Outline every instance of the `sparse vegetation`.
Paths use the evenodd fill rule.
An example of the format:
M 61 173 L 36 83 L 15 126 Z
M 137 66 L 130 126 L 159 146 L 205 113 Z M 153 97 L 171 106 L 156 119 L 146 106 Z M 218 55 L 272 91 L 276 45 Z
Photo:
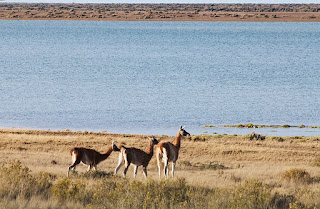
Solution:
M 0 170 L 0 197 L 3 199 L 16 199 L 21 198 L 29 200 L 32 196 L 37 196 L 43 199 L 47 199 L 50 195 L 50 191 L 48 190 L 51 186 L 51 180 L 55 178 L 54 175 L 51 175 L 45 172 L 40 172 L 36 175 L 31 175 L 29 168 L 22 166 L 20 161 L 15 161 L 10 164 L 6 165 L 7 164 L 2 164 Z
M 156 164 L 156 159 L 152 159 L 149 166 L 147 181 L 140 175 L 135 181 L 130 174 L 126 179 L 112 175 L 117 163 L 118 155 L 112 155 L 98 167 L 98 171 L 92 172 L 84 172 L 88 167 L 79 165 L 77 172 L 72 173 L 71 177 L 66 179 L 67 169 L 71 162 L 70 155 L 68 151 L 72 146 L 82 146 L 92 148 L 102 152 L 106 150 L 106 144 L 110 144 L 114 139 L 117 143 L 124 142 L 129 146 L 134 146 L 145 149 L 145 136 L 139 135 L 62 131 L 1 130 L 0 131 L 0 157 L 8 163 L 0 165 L 0 208 L 148 208 L 253 208 L 254 204 L 261 208 L 320 208 L 319 194 L 320 176 L 320 168 L 317 164 L 320 148 L 318 141 L 319 137 L 280 137 L 266 136 L 264 140 L 248 140 L 247 136 L 215 135 L 192 136 L 201 140 L 183 140 L 178 162 L 176 166 L 176 178 L 166 181 L 158 180 Z M 162 136 L 156 136 L 160 140 L 173 141 L 174 137 Z
M 243 127 L 248 128 L 254 128 L 256 126 L 251 123 L 248 123 Z
M 280 127 L 284 128 L 290 128 L 291 126 L 287 124 L 285 124 Z
M 319 156 L 314 160 L 313 165 L 319 167 L 320 167 L 320 156 Z
M 182 161 L 181 164 L 187 167 L 196 169 L 205 170 L 220 170 L 227 169 L 229 168 L 224 165 L 220 163 L 214 162 L 210 162 L 202 163 L 198 162 L 196 163 L 192 163 L 189 161 Z
M 283 142 L 286 140 L 284 138 L 275 136 L 276 137 L 272 137 L 272 140 L 279 142 Z
M 246 135 L 246 139 L 247 138 L 250 140 L 261 140 L 261 141 L 265 140 L 266 137 L 262 135 L 258 134 L 254 133 L 256 132 L 251 132 L 250 134 Z
M 25 201 L 29 200 L 35 196 L 38 197 L 38 201 L 46 201 L 50 207 L 79 208 L 166 208 L 283 208 L 284 205 L 295 204 L 302 205 L 292 196 L 286 195 L 272 194 L 271 188 L 260 181 L 252 179 L 230 189 L 210 189 L 205 187 L 188 185 L 185 179 L 179 178 L 174 180 L 160 181 L 151 180 L 145 181 L 131 181 L 127 179 L 107 176 L 89 184 L 90 178 L 85 177 L 77 178 L 60 178 L 56 180 L 48 174 L 32 175 L 27 167 L 23 167 L 20 162 L 16 161 L 12 163 L 1 167 L 0 173 L 1 177 L 1 183 L 7 182 L 1 191 L 1 199 L 4 206 L 15 205 L 19 198 Z M 25 204 L 25 208 L 31 208 L 35 206 L 30 203 Z
M 182 20 L 219 21 L 223 20 L 230 21 L 293 21 L 320 21 L 319 8 L 319 4 L 65 4 L 59 3 L 55 4 L 19 3 L 0 3 L 0 19 L 58 19 L 97 20 L 149 20 Z
M 316 126 L 312 126 L 298 125 L 300 126 L 294 125 L 290 125 L 286 124 L 280 125 L 268 125 L 258 124 L 248 123 L 244 125 L 240 124 L 236 125 L 229 125 L 231 124 L 225 125 L 216 125 L 212 127 L 228 127 L 245 128 L 298 128 L 306 128 L 304 127 L 311 128 L 320 128 L 320 127 Z
M 287 170 L 282 174 L 282 178 L 287 181 L 289 182 L 298 183 L 311 183 L 312 181 L 312 179 L 309 173 L 304 169 L 297 168 L 293 168 L 288 170 Z

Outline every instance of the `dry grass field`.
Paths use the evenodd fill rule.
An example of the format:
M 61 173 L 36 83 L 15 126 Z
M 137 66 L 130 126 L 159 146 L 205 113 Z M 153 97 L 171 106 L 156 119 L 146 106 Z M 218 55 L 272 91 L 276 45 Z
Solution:
M 207 189 L 217 191 L 233 191 L 251 181 L 256 181 L 260 184 L 266 186 L 272 194 L 284 195 L 291 198 L 290 207 L 307 208 L 320 208 L 320 150 L 319 137 L 271 137 L 267 136 L 265 140 L 249 140 L 249 136 L 193 136 L 189 139 L 185 137 L 182 141 L 180 153 L 175 172 L 175 181 L 183 181 L 190 187 Z M 123 142 L 128 146 L 146 149 L 148 144 L 147 136 L 137 135 L 84 132 L 60 131 L 41 131 L 31 130 L 1 129 L 0 134 L 0 157 L 3 169 L 17 160 L 21 162 L 21 166 L 30 168 L 30 175 L 36 175 L 40 172 L 45 172 L 55 177 L 54 182 L 66 180 L 67 169 L 71 162 L 69 151 L 73 146 L 80 146 L 95 149 L 100 152 L 104 152 L 114 140 L 117 144 Z M 158 180 L 156 160 L 153 156 L 148 168 L 148 180 L 145 180 L 142 174 L 142 169 L 138 170 L 137 182 L 143 183 L 151 181 L 156 184 L 163 181 Z M 110 177 L 116 166 L 119 153 L 113 152 L 110 157 L 98 165 L 98 170 L 103 172 Z M 71 175 L 70 179 L 76 181 L 77 177 L 86 173 L 87 166 L 80 164 L 77 168 L 77 174 Z M 22 202 L 13 204 L 2 194 L 3 199 L 2 204 L 0 199 L 0 207 L 15 207 Z M 127 173 L 128 184 L 134 182 L 133 177 L 133 165 Z M 159 141 L 166 140 L 173 141 L 175 137 L 161 136 L 155 136 Z M 121 175 L 123 168 L 121 168 L 119 175 L 115 181 L 125 181 Z M 96 180 L 90 179 L 88 184 L 94 184 Z M 23 207 L 32 205 L 29 200 Z M 85 203 L 79 204 L 83 207 L 88 207 Z M 45 209 L 48 205 L 42 205 Z

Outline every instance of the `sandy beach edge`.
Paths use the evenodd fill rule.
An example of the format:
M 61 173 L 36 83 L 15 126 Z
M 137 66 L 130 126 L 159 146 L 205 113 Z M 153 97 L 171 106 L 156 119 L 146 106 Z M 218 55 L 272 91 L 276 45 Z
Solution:
M 320 4 L 300 4 L 302 5 L 282 4 L 278 5 L 274 4 L 208 4 L 117 4 L 53 4 L 41 3 L 37 4 L 33 3 L 8 3 L 0 2 L 0 20 L 75 20 L 98 21 L 211 21 L 265 22 L 320 22 Z

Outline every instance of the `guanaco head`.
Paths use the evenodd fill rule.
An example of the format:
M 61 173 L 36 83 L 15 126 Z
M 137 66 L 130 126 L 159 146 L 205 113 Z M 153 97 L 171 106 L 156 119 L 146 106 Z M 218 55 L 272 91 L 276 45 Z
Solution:
M 148 138 L 152 141 L 152 145 L 157 145 L 159 143 L 157 139 L 153 136 L 152 136 Z
M 189 133 L 186 131 L 185 131 L 183 126 L 180 126 L 179 130 L 179 134 L 182 136 L 186 136 L 190 137 L 190 133 Z
M 115 151 L 120 151 L 120 149 L 116 146 L 114 141 L 112 141 L 112 150 Z

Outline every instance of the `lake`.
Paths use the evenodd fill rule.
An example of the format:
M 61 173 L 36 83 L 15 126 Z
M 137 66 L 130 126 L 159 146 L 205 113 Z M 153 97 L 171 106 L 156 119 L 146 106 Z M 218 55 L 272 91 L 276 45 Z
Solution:
M 320 110 L 320 23 L 224 22 L 138 22 L 76 21 L 17 21 L 1 20 L 0 29 L 0 127 L 12 127 L 55 130 L 60 129 L 103 131 L 122 133 L 157 134 L 174 135 L 181 124 L 185 125 L 187 130 L 192 134 L 208 133 L 245 134 L 253 129 L 226 128 L 216 127 L 204 129 L 203 125 L 226 124 L 244 124 L 249 123 L 269 125 L 306 125 L 319 126 Z M 320 135 L 320 129 L 275 129 L 254 129 L 255 132 L 270 135 Z

